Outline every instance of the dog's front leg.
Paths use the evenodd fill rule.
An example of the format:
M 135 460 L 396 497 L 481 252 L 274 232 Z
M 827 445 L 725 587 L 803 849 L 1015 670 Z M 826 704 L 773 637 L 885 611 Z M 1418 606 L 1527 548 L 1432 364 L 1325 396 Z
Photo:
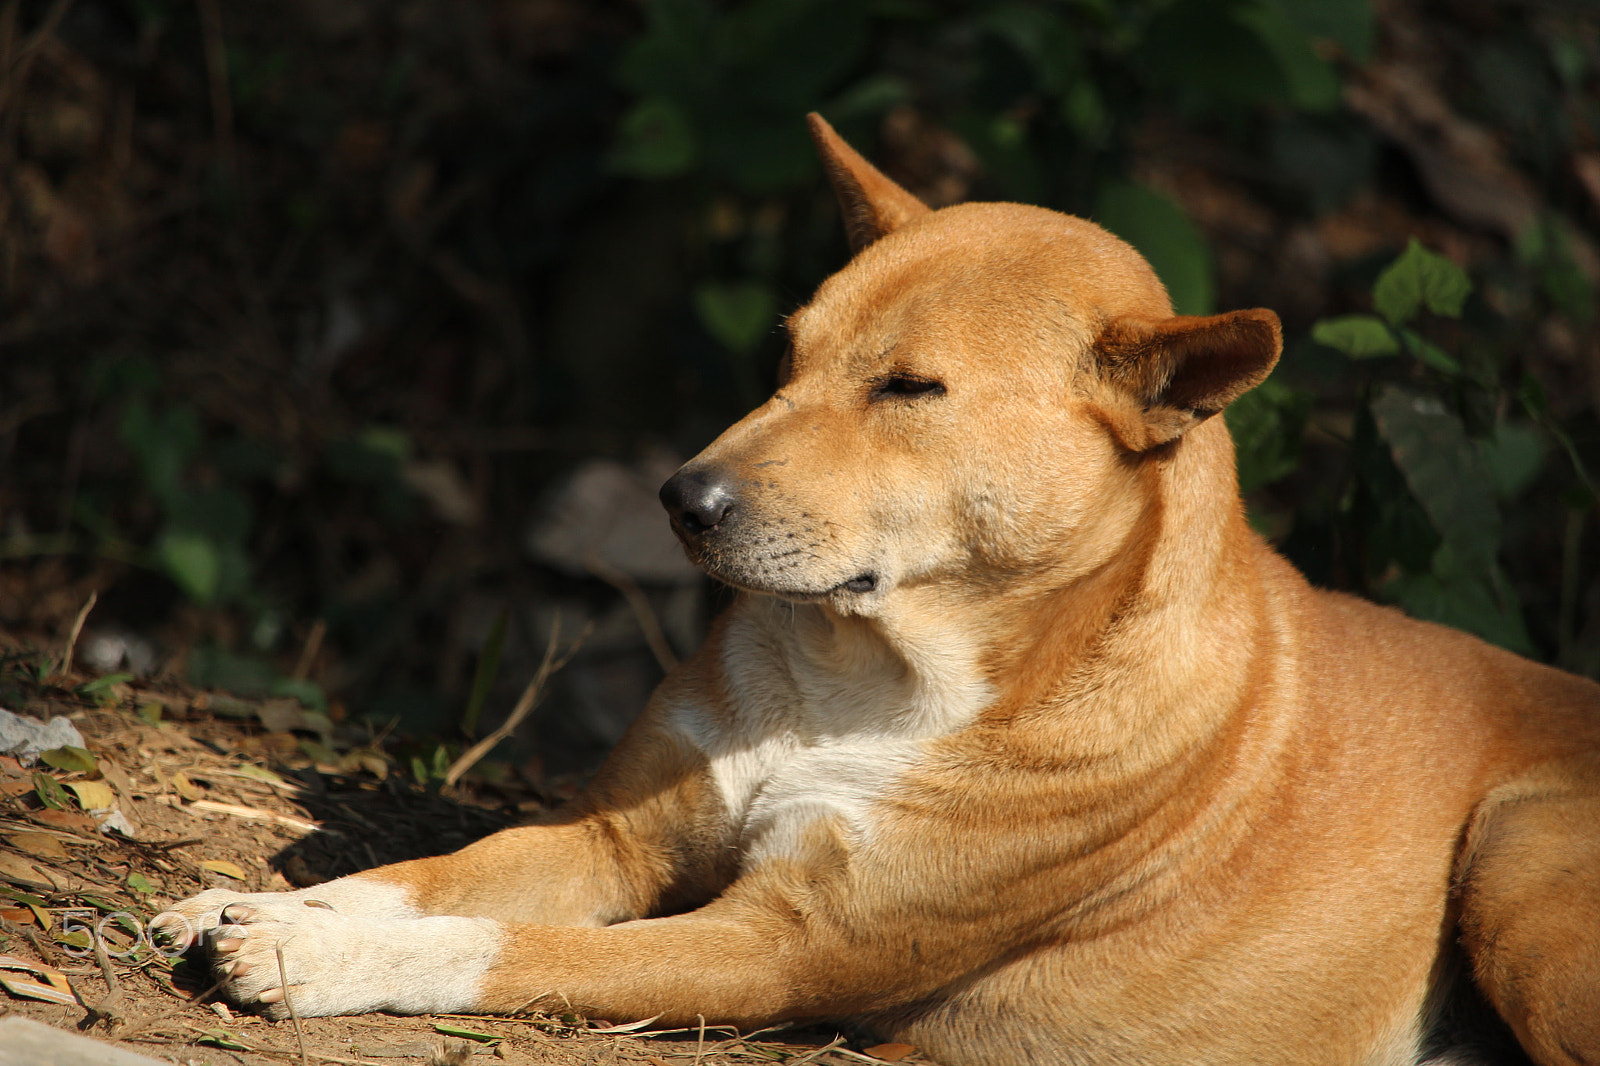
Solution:
M 488 918 L 435 918 L 387 923 L 360 922 L 326 910 L 304 913 L 267 906 L 242 915 L 229 940 L 219 945 L 224 968 L 233 967 L 232 994 L 243 1003 L 261 1003 L 272 1016 L 286 1016 L 284 984 L 298 1014 L 308 1015 L 380 1010 L 513 1012 L 528 1009 L 575 1010 L 617 1021 L 661 1016 L 662 1024 L 707 1021 L 745 1025 L 859 1013 L 925 994 L 950 979 L 950 967 L 964 961 L 894 943 L 896 923 L 848 901 L 861 898 L 842 843 L 830 834 L 829 845 L 800 862 L 788 859 L 749 868 L 723 896 L 693 912 L 593 928 L 498 922 Z M 281 974 L 273 954 L 281 942 L 285 956 Z
M 471 1008 L 483 1002 L 482 979 L 514 923 L 599 926 L 697 905 L 714 896 L 735 875 L 727 818 L 699 751 L 657 720 L 652 708 L 636 724 L 583 795 L 544 824 L 503 831 L 450 855 L 398 863 L 293 892 L 244 894 L 215 888 L 177 905 L 157 918 L 156 926 L 180 941 L 206 940 L 228 995 L 240 1002 L 274 1002 L 268 992 L 281 985 L 277 952 L 282 945 L 285 969 L 308 986 L 294 1006 L 308 1015 L 357 1013 L 381 1009 L 413 1013 Z

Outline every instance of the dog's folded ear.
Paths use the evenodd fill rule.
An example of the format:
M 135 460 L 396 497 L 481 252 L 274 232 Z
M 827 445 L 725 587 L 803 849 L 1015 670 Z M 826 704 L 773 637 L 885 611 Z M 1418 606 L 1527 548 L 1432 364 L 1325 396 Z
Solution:
M 1138 452 L 1173 440 L 1216 413 L 1267 378 L 1281 351 L 1281 327 L 1276 313 L 1265 309 L 1249 309 L 1211 316 L 1176 316 L 1160 319 L 1120 315 L 1107 323 L 1093 347 L 1102 379 L 1138 407 L 1134 419 L 1114 418 L 1112 427 L 1125 446 Z
M 849 242 L 853 252 L 857 252 L 885 234 L 919 215 L 928 213 L 930 209 L 918 199 L 883 174 L 846 143 L 820 115 L 814 112 L 807 115 L 808 126 L 843 213 Z

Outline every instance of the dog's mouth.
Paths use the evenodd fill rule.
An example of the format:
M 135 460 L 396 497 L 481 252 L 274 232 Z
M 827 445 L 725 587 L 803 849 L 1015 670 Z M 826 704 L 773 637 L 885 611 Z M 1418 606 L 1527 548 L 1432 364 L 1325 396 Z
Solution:
M 703 557 L 691 550 L 693 560 L 712 577 L 726 584 L 749 592 L 772 596 L 789 601 L 810 603 L 831 601 L 837 603 L 858 600 L 878 591 L 883 587 L 883 578 L 875 571 L 863 572 L 830 586 L 810 587 L 795 581 L 725 557 L 714 561 Z
M 870 593 L 877 589 L 879 581 L 878 576 L 874 573 L 868 572 L 852 578 L 835 587 L 831 592 L 837 592 L 841 591 L 859 594 Z

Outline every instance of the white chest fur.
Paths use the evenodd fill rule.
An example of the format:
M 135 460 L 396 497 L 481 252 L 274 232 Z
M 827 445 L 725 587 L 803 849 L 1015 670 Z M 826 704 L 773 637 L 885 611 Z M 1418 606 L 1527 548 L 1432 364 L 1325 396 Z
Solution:
M 833 818 L 858 839 L 872 834 L 874 806 L 921 755 L 927 742 L 968 725 L 993 695 L 968 646 L 944 632 L 938 643 L 885 637 L 880 623 L 827 616 L 822 608 L 754 598 L 742 602 L 724 633 L 722 668 L 732 706 L 718 715 L 688 704 L 674 709 L 677 722 L 709 757 L 712 774 L 747 857 L 784 853 L 798 844 L 806 827 L 818 818 Z

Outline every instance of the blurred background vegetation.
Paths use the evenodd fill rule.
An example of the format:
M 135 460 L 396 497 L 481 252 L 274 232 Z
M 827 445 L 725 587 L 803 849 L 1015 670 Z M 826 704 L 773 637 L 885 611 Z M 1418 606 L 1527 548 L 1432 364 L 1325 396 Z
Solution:
M 552 635 L 592 629 L 508 767 L 532 776 L 585 764 L 614 739 L 671 658 L 688 652 L 718 599 L 679 558 L 652 497 L 661 478 L 767 392 L 782 342 L 777 319 L 847 256 L 801 117 L 816 108 L 890 174 L 935 206 L 975 197 L 1035 202 L 1091 217 L 1139 246 L 1163 275 L 1181 312 L 1269 305 L 1285 319 L 1287 351 L 1275 378 L 1229 412 L 1254 521 L 1319 584 L 1358 591 L 1589 675 L 1600 675 L 1600 321 L 1600 7 L 1587 0 L 730 0 L 2 0 L 0 41 L 0 630 L 57 643 L 91 590 L 100 592 L 82 650 L 94 668 L 297 700 L 345 728 L 363 721 L 419 751 L 418 776 L 435 771 L 510 703 Z

